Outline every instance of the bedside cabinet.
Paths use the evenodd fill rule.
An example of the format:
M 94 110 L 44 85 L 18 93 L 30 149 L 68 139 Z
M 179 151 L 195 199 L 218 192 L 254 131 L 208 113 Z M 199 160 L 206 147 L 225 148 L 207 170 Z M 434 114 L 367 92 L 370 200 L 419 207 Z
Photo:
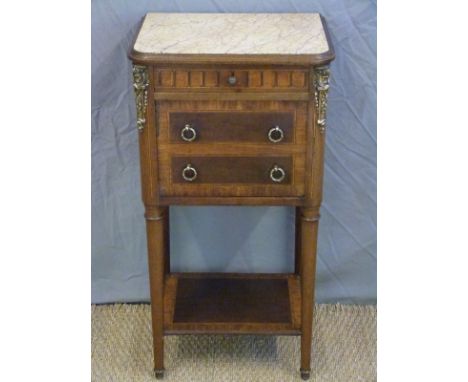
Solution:
M 144 19 L 130 55 L 132 61 L 141 161 L 142 192 L 147 230 L 155 374 L 159 379 L 164 373 L 163 339 L 166 334 L 256 334 L 301 336 L 301 376 L 309 379 L 319 209 L 322 198 L 323 161 L 329 70 L 328 65 L 335 57 L 324 19 L 318 14 L 191 14 L 149 13 Z M 172 205 L 286 205 L 296 207 L 296 232 L 295 273 L 285 274 L 172 273 L 170 268 L 168 207 Z

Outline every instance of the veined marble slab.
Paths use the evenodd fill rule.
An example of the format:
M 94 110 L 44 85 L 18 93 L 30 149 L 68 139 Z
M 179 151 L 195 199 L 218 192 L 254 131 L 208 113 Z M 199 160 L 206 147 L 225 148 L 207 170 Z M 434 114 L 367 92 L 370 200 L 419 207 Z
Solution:
M 261 14 L 257 13 L 231 14 L 227 13 L 147 13 L 134 46 L 134 51 L 146 54 L 221 54 L 244 55 L 313 55 L 327 52 L 329 48 L 319 13 L 265 13 Z

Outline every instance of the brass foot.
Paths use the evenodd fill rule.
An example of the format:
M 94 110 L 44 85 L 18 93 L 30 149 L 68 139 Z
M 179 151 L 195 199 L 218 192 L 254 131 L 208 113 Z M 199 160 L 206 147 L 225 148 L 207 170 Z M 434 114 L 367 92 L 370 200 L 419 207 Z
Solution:
M 163 379 L 164 375 L 164 369 L 154 369 L 155 378 L 158 379 Z
M 300 370 L 301 374 L 301 378 L 304 380 L 308 380 L 310 377 L 310 370 Z

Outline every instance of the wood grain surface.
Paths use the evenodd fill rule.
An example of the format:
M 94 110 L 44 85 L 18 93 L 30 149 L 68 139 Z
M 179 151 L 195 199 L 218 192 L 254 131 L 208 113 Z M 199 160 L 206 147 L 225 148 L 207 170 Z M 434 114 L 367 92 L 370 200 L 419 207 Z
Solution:
M 294 112 L 275 112 L 271 111 L 265 112 L 198 111 L 199 112 L 179 112 L 173 111 L 169 113 L 169 138 L 171 143 L 185 143 L 189 144 L 217 142 L 230 142 L 265 143 L 274 144 L 270 141 L 268 136 L 270 129 L 277 127 L 281 129 L 284 135 L 283 139 L 276 144 L 281 144 L 293 142 L 294 137 Z M 194 141 L 190 142 L 184 141 L 180 134 L 186 125 L 188 125 L 195 130 L 196 137 Z

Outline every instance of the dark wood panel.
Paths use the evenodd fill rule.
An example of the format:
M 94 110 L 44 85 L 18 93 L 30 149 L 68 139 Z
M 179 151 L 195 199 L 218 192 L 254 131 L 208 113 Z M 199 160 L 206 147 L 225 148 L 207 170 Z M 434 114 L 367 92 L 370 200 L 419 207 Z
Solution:
M 274 144 L 268 139 L 268 132 L 277 125 L 283 131 L 284 137 L 281 141 L 275 144 L 287 143 L 293 141 L 294 112 L 228 112 L 170 112 L 169 117 L 170 141 L 179 143 L 212 142 L 222 142 L 226 141 L 239 142 L 262 142 Z M 181 131 L 188 123 L 196 132 L 196 139 L 191 142 L 184 141 L 181 137 Z
M 301 307 L 300 280 L 298 276 L 291 274 L 258 274 L 204 273 L 173 273 L 166 278 L 165 287 L 164 334 L 217 333 L 244 334 L 252 333 L 261 334 L 278 334 L 295 335 L 300 334 L 301 323 L 300 311 Z
M 203 156 L 199 157 L 195 156 L 182 156 L 178 157 L 172 157 L 171 166 L 171 178 L 173 183 L 206 184 L 206 183 L 255 184 L 266 184 L 287 185 L 291 183 L 292 160 L 292 156 L 282 157 L 223 157 Z M 281 183 L 273 182 L 270 178 L 270 171 L 276 164 L 285 171 L 285 178 Z M 182 171 L 189 163 L 197 172 L 197 178 L 192 182 L 185 181 L 182 175 Z
M 306 129 L 308 121 L 308 102 L 276 101 L 213 100 L 179 100 L 155 102 L 155 109 L 158 133 L 158 146 L 185 142 L 180 139 L 180 129 L 193 117 L 196 124 L 202 123 L 207 129 L 214 129 L 213 125 L 220 127 L 226 126 L 231 130 L 236 129 L 237 133 L 242 129 L 257 130 L 259 125 L 265 129 L 263 133 L 245 131 L 243 134 L 256 134 L 260 134 L 262 141 L 239 140 L 242 136 L 231 142 L 238 142 L 240 147 L 255 144 L 262 144 L 261 150 L 276 146 L 278 150 L 293 143 L 305 151 L 306 145 Z M 267 130 L 279 121 L 281 128 L 285 130 L 285 144 L 271 144 L 266 138 Z M 219 147 L 208 140 L 207 142 L 211 147 L 210 151 Z M 183 145 L 184 150 L 188 149 L 194 145 Z M 221 134 L 220 132 L 214 131 L 209 134 Z M 197 145 L 201 145 L 205 141 L 199 141 Z M 226 117 L 231 115 L 232 119 Z
M 174 323 L 183 322 L 253 322 L 290 323 L 291 319 L 287 279 L 236 279 L 214 278 L 203 279 L 187 278 L 179 278 L 178 283 L 174 315 Z

